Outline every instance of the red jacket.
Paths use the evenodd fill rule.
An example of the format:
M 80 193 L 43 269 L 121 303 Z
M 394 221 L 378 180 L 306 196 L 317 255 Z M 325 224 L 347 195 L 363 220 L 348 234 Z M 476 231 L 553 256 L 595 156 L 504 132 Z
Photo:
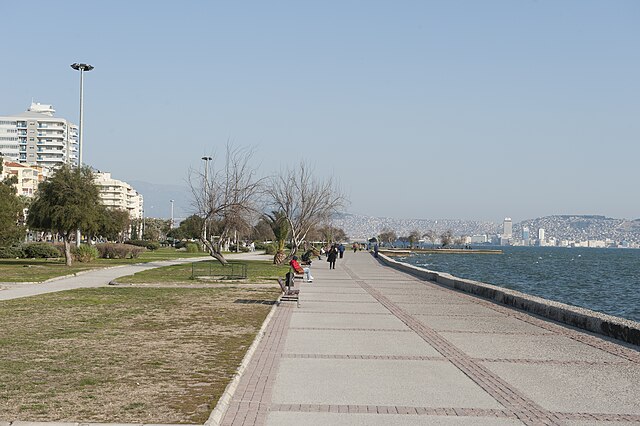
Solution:
M 290 264 L 290 265 L 294 270 L 295 272 L 299 274 L 303 274 L 304 272 L 297 260 L 293 259 L 289 262 Z

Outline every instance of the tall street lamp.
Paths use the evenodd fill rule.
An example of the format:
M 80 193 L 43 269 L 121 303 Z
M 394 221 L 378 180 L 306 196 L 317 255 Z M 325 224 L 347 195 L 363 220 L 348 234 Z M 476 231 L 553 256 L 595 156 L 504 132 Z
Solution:
M 83 135 L 83 75 L 85 71 L 90 71 L 94 69 L 92 65 L 81 63 L 75 63 L 70 66 L 75 70 L 80 71 L 80 107 L 79 126 L 78 149 L 78 167 L 82 167 L 82 157 Z
M 90 71 L 95 68 L 91 65 L 82 63 L 74 63 L 70 66 L 75 70 L 80 71 L 80 109 L 79 124 L 78 147 L 78 163 L 77 167 L 82 167 L 82 149 L 83 137 L 82 139 L 83 131 L 83 73 L 86 71 Z M 80 247 L 81 239 L 81 231 L 79 228 L 76 232 L 76 243 L 77 247 Z M 70 160 L 71 153 L 68 149 L 67 154 Z
M 174 200 L 170 200 L 171 206 L 171 216 L 170 225 L 170 229 L 173 229 L 174 221 Z

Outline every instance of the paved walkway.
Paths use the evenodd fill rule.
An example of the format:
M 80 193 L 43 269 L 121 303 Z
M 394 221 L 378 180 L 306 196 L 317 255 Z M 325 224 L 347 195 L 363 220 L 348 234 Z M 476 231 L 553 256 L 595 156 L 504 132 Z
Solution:
M 519 425 L 555 424 L 583 426 L 598 424 L 609 425 L 640 424 L 640 353 L 637 347 L 623 345 L 433 284 L 381 265 L 367 253 L 346 252 L 344 259 L 338 260 L 336 270 L 329 270 L 326 262 L 313 262 L 314 283 L 301 285 L 301 308 L 285 302 L 276 308 L 263 337 L 240 380 L 222 421 L 223 425 Z
M 80 273 L 76 276 L 71 277 L 57 278 L 41 283 L 2 283 L 6 289 L 0 290 L 0 300 L 6 300 L 54 292 L 83 288 L 87 288 L 107 286 L 109 282 L 119 277 L 130 275 L 146 270 L 160 267 L 205 260 L 211 260 L 212 258 L 199 256 L 201 257 L 196 257 L 144 263 L 100 269 Z M 266 256 L 259 252 L 245 253 L 229 254 L 224 257 L 227 259 L 272 259 L 272 256 Z

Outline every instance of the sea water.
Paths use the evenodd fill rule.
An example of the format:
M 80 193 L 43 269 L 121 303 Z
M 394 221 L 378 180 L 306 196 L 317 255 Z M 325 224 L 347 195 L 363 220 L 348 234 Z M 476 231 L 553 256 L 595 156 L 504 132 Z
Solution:
M 431 270 L 449 273 L 458 277 L 472 279 L 552 300 L 640 322 L 640 249 L 557 248 L 553 247 L 490 247 L 503 249 L 503 254 L 439 254 L 415 254 L 398 260 Z

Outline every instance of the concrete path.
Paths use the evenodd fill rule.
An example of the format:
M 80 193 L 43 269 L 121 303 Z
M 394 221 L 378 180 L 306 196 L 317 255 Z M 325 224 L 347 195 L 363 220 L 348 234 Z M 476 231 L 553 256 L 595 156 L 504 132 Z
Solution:
M 638 347 L 625 345 L 579 331 L 418 279 L 380 264 L 366 252 L 347 252 L 337 263 L 337 269 L 329 271 L 327 262 L 317 260 L 313 265 L 314 283 L 301 283 L 301 308 L 286 302 L 277 307 L 254 354 L 239 381 L 220 424 L 227 425 L 520 425 L 557 424 L 578 426 L 640 424 L 640 354 Z
M 41 283 L 3 283 L 4 290 L 0 290 L 0 300 L 6 300 L 37 295 L 41 294 L 75 289 L 107 286 L 109 282 L 119 277 L 130 275 L 146 270 L 160 267 L 205 260 L 209 260 L 213 258 L 202 257 L 197 257 L 127 265 L 82 272 L 73 277 L 57 278 Z M 244 253 L 230 254 L 224 257 L 228 259 L 272 259 L 272 256 L 266 256 L 260 252 L 254 252 L 252 253 Z

